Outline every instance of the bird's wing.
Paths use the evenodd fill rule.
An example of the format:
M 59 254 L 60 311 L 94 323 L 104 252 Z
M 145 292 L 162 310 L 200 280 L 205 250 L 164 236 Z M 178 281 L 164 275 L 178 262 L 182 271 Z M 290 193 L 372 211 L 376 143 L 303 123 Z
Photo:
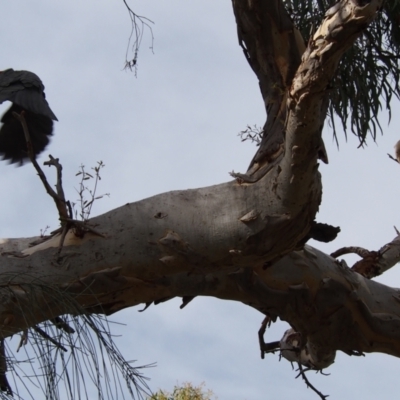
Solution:
M 39 77 L 34 73 L 27 71 L 16 71 L 9 69 L 0 73 L 0 103 L 6 101 L 10 101 L 20 106 L 24 109 L 43 115 L 53 120 L 58 120 L 50 108 L 45 98 L 44 91 L 44 86 Z
M 50 108 L 48 103 L 45 98 L 43 94 L 37 92 L 37 90 L 29 88 L 25 88 L 24 90 L 16 91 L 12 96 L 11 101 L 16 104 L 25 109 L 37 114 L 43 115 L 53 120 L 57 121 L 57 117 L 54 114 Z
M 13 112 L 20 113 L 22 110 L 20 106 L 13 104 L 2 117 L 0 121 L 3 123 L 0 127 L 0 157 L 7 160 L 11 163 L 19 163 L 21 166 L 28 158 L 27 146 L 24 132 L 20 121 L 13 117 Z M 43 151 L 49 142 L 49 138 L 52 134 L 53 128 L 53 121 L 46 116 L 29 111 L 25 111 L 25 117 L 28 127 L 34 154 L 36 156 Z

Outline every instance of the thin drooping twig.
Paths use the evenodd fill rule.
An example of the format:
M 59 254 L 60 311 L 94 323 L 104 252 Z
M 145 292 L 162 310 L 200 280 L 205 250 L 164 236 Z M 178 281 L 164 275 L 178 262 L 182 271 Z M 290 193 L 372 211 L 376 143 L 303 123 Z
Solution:
M 150 48 L 153 48 L 154 41 L 154 37 L 151 25 L 149 24 L 154 24 L 154 22 L 147 18 L 142 16 L 137 15 L 129 6 L 126 0 L 123 0 L 126 7 L 129 13 L 131 21 L 131 32 L 128 43 L 126 54 L 125 69 L 127 68 L 131 70 L 137 66 L 138 53 L 143 36 L 144 29 L 146 26 L 149 30 L 151 35 L 151 44 Z M 132 40 L 132 36 L 135 36 L 132 47 L 133 54 L 133 58 L 130 60 L 128 60 L 128 54 L 130 46 Z

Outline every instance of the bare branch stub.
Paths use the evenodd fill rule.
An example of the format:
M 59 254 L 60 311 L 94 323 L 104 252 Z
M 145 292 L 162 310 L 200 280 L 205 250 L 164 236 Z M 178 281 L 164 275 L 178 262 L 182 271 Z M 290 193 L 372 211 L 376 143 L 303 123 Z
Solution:
M 331 254 L 331 257 L 337 258 L 342 255 L 354 253 L 361 257 L 361 260 L 355 262 L 351 269 L 368 279 L 372 279 L 380 275 L 392 266 L 396 264 L 399 260 L 398 256 L 391 255 L 385 258 L 385 254 L 393 247 L 394 248 L 398 247 L 397 238 L 395 240 L 379 249 L 378 251 L 370 251 L 360 247 L 354 246 L 344 247 L 339 249 Z
M 196 296 L 183 296 L 182 299 L 182 304 L 180 305 L 180 309 L 182 309 L 193 300 Z
M 279 349 L 280 347 L 280 342 L 278 341 L 267 343 L 265 343 L 264 339 L 264 335 L 266 331 L 266 328 L 269 327 L 272 321 L 270 317 L 266 316 L 262 323 L 260 328 L 258 332 L 259 342 L 261 354 L 261 358 L 264 359 L 265 357 L 265 353 L 273 353 Z

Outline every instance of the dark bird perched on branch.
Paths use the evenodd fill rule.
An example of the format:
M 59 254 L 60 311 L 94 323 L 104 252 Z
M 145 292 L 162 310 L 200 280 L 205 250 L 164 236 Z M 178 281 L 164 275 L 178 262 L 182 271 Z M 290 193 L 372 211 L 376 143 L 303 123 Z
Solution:
M 24 132 L 21 123 L 13 115 L 13 113 L 23 114 L 27 123 L 35 157 L 44 150 L 48 143 L 53 130 L 53 120 L 57 121 L 56 117 L 50 108 L 45 98 L 44 90 L 44 86 L 39 77 L 33 73 L 28 71 L 15 71 L 11 68 L 0 72 L 0 103 L 8 101 L 12 102 L 12 105 L 1 118 L 2 125 L 0 127 L 0 154 L 11 163 L 18 163 L 22 166 L 24 161 L 28 159 L 27 147 Z

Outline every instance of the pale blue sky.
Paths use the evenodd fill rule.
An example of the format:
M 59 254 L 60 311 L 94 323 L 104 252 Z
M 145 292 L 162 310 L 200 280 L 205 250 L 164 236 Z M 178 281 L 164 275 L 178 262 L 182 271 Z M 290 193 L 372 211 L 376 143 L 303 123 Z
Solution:
M 122 1 L 91 0 L 64 2 L 50 0 L 14 1 L 1 4 L 2 23 L 0 27 L 1 68 L 26 69 L 37 73 L 45 84 L 47 98 L 59 121 L 55 126 L 55 136 L 41 160 L 49 153 L 60 159 L 64 167 L 64 186 L 69 198 L 75 201 L 78 182 L 75 175 L 81 162 L 90 168 L 100 159 L 106 164 L 99 191 L 112 194 L 95 204 L 94 213 L 99 214 L 123 204 L 169 190 L 193 188 L 216 184 L 229 180 L 229 171 L 245 171 L 256 148 L 240 141 L 236 134 L 248 124 L 263 125 L 265 116 L 257 81 L 238 46 L 231 2 L 206 0 L 185 2 L 174 0 L 140 0 L 129 3 L 135 11 L 153 20 L 154 48 L 150 51 L 151 35 L 145 31 L 139 58 L 138 76 L 122 70 L 130 27 L 130 20 Z M 260 360 L 257 339 L 257 331 L 263 318 L 261 314 L 241 304 L 213 299 L 196 299 L 183 310 L 179 309 L 179 301 L 166 302 L 138 314 L 138 308 L 126 310 L 110 318 L 126 323 L 126 327 L 114 326 L 115 333 L 124 335 L 116 340 L 127 359 L 137 359 L 140 364 L 157 362 L 159 367 L 147 370 L 152 389 L 170 389 L 178 382 L 206 383 L 220 399 L 307 399 L 318 398 L 299 380 L 289 364 L 272 355 Z M 346 245 L 356 245 L 376 250 L 395 236 L 393 225 L 400 227 L 398 211 L 400 167 L 386 156 L 397 140 L 399 119 L 396 106 L 390 128 L 383 121 L 384 135 L 363 150 L 357 149 L 357 140 L 340 138 L 341 147 L 338 152 L 328 128 L 323 132 L 331 164 L 321 166 L 324 188 L 323 200 L 318 220 L 342 227 L 342 232 L 334 243 L 315 246 L 329 252 Z M 1 161 L 0 185 L 3 189 L 0 237 L 24 237 L 38 235 L 45 226 L 57 227 L 57 212 L 30 165 L 18 169 Z M 309 374 L 310 380 L 332 399 L 357 398 L 370 399 L 391 397 L 391 393 L 398 390 L 397 374 L 400 360 L 380 354 L 357 358 L 339 354 L 329 377 Z M 400 287 L 400 272 L 395 268 L 378 280 Z M 268 340 L 279 340 L 287 326 L 281 322 L 268 331 Z

